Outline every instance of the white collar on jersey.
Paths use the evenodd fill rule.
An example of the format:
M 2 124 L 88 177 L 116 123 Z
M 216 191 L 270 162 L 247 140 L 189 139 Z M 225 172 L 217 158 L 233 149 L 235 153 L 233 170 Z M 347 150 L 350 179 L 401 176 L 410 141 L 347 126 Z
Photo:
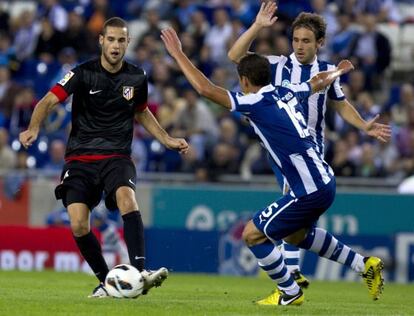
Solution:
M 275 87 L 271 84 L 264 86 L 259 90 L 255 93 L 258 94 L 262 94 L 268 92 L 274 91 L 275 89 Z
M 291 53 L 289 57 L 291 58 L 293 64 L 300 65 L 304 65 L 298 61 L 294 53 Z M 307 65 L 312 65 L 312 66 L 316 64 L 317 64 L 318 60 L 317 62 L 317 56 L 315 55 L 314 61 L 311 63 Z

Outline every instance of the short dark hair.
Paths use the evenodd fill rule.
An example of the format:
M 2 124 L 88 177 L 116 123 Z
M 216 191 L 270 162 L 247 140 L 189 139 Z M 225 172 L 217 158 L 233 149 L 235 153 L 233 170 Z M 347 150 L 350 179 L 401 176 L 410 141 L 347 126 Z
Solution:
M 306 28 L 310 30 L 314 33 L 316 40 L 318 41 L 321 39 L 325 38 L 327 25 L 323 17 L 317 14 L 311 13 L 307 13 L 303 12 L 297 16 L 292 25 L 292 33 L 298 28 Z
M 250 82 L 252 84 L 256 86 L 265 86 L 269 84 L 271 80 L 271 73 L 270 64 L 268 60 L 264 57 L 260 55 L 256 54 L 248 54 L 241 59 L 237 67 L 237 70 L 240 77 L 245 76 Z
M 106 20 L 103 26 L 102 35 L 105 35 L 107 30 L 107 27 L 113 27 L 126 28 L 128 33 L 129 33 L 128 29 L 128 25 L 126 21 L 123 19 L 119 17 L 113 17 L 107 20 Z

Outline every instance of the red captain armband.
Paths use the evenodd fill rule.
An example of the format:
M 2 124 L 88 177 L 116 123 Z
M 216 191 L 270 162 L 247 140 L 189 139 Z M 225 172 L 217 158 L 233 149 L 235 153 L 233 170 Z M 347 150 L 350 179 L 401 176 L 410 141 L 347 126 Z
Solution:
M 50 91 L 52 93 L 58 98 L 60 102 L 63 102 L 68 97 L 68 93 L 65 91 L 63 87 L 57 84 L 51 88 Z
M 138 112 L 143 112 L 148 106 L 147 102 L 144 103 L 140 105 L 137 105 L 135 111 Z

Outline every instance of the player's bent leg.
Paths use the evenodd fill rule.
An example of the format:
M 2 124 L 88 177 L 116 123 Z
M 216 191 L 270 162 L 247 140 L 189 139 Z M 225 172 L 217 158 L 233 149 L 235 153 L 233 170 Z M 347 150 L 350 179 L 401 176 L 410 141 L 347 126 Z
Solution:
M 288 271 L 285 265 L 283 256 L 278 247 L 265 236 L 255 225 L 253 221 L 249 221 L 246 225 L 242 235 L 244 240 L 249 248 L 258 260 L 259 266 L 267 273 L 270 278 L 276 282 L 279 290 L 274 292 L 270 296 L 256 302 L 258 305 L 301 305 L 304 300 L 304 296 L 300 288 L 293 279 L 291 275 Z
M 303 290 L 309 287 L 310 282 L 301 272 L 299 267 L 299 263 L 300 251 L 298 247 L 294 245 L 298 243 L 303 240 L 307 233 L 307 229 L 303 229 L 285 238 L 283 245 L 284 249 L 285 261 L 289 271 L 292 275 L 294 279 Z

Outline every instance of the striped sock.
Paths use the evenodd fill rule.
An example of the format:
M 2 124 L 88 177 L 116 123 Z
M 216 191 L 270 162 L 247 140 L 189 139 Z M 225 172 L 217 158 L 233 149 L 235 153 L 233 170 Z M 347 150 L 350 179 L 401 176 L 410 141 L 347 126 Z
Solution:
M 365 265 L 363 261 L 363 256 L 357 253 L 349 247 L 339 241 L 332 235 L 326 231 L 320 228 L 312 228 L 308 233 L 306 237 L 298 246 L 298 247 L 306 249 L 316 253 L 321 256 L 345 265 L 349 267 L 355 271 L 359 273 L 364 271 Z
M 283 256 L 279 249 L 271 241 L 266 241 L 266 242 L 256 245 L 249 247 L 249 248 L 258 260 L 259 265 L 268 275 L 268 276 L 278 284 L 278 288 L 282 290 L 289 295 L 294 295 L 298 293 L 300 289 L 288 271 L 284 262 Z
M 290 273 L 291 273 L 296 270 L 300 270 L 299 263 L 300 255 L 300 251 L 298 247 L 283 242 L 284 253 L 285 263 Z

